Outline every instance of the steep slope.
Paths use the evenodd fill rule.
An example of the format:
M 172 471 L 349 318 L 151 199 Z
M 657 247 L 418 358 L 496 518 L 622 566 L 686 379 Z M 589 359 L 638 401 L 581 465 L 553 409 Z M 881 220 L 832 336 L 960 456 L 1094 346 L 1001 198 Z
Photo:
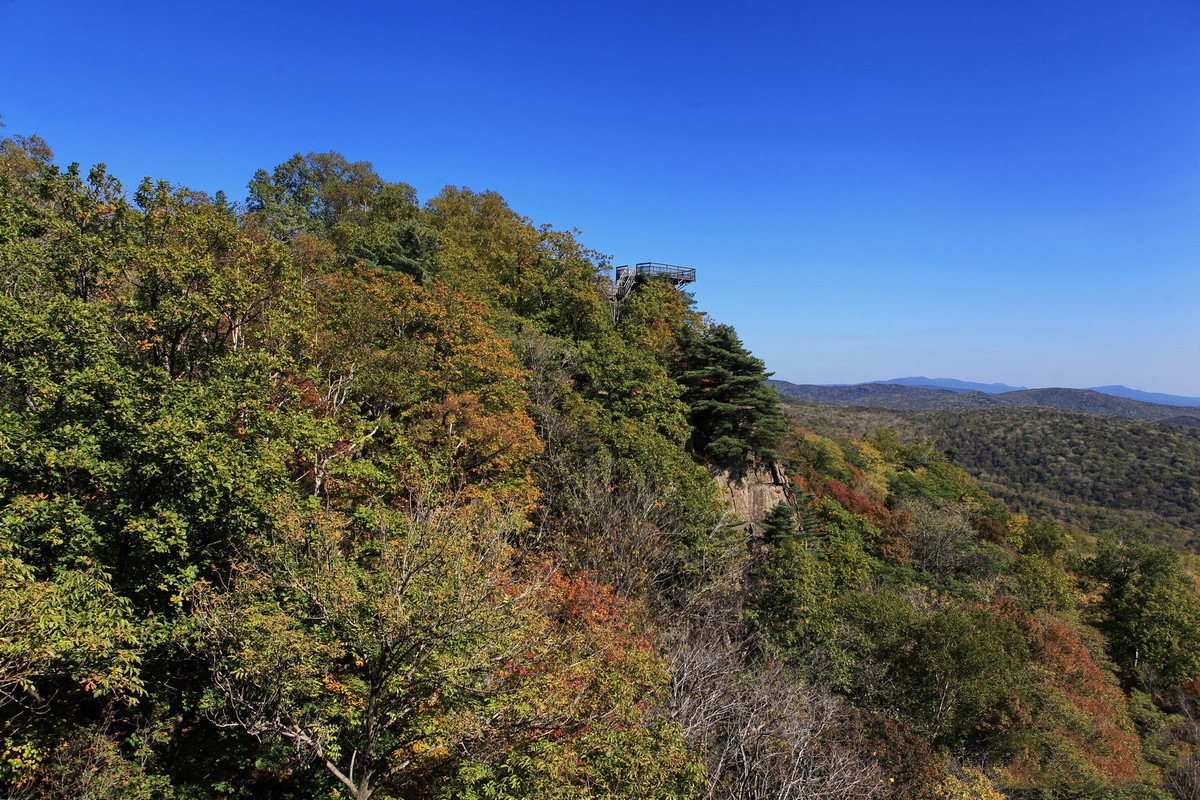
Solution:
M 837 679 L 870 722 L 872 747 L 907 798 L 1156 798 L 1163 770 L 1180 766 L 1180 749 L 1157 734 L 1168 710 L 1190 710 L 1191 702 L 1144 703 L 1135 686 L 1165 686 L 1200 666 L 1200 598 L 1177 553 L 1129 541 L 1075 537 L 1049 519 L 1014 514 L 985 493 L 933 447 L 884 429 L 860 437 L 837 429 L 837 415 L 883 417 L 880 411 L 826 407 L 829 436 L 802 432 L 792 452 L 797 511 L 768 518 L 763 561 L 754 573 L 750 620 L 769 655 L 809 673 Z M 988 756 L 986 774 L 956 767 L 955 778 L 975 785 L 931 786 L 915 774 L 933 748 Z M 1152 594 L 1163 602 L 1153 613 L 1138 603 Z M 1147 665 L 1151 650 L 1167 658 L 1157 667 Z M 908 418 L 930 412 L 887 412 Z

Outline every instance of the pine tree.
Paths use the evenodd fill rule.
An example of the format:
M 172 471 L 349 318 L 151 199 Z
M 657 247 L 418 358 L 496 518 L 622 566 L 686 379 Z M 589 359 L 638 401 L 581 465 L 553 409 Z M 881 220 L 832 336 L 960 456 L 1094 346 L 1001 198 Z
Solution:
M 788 501 L 780 501 L 766 514 L 761 523 L 764 539 L 769 543 L 779 542 L 798 537 L 800 532 L 796 522 L 796 515 Z
M 699 331 L 688 327 L 681 334 L 676 378 L 684 389 L 683 398 L 690 408 L 689 421 L 693 429 L 689 445 L 692 452 L 716 463 L 727 464 L 755 455 L 769 459 L 777 458 L 775 447 L 788 428 L 774 390 L 765 382 L 771 373 L 765 372 L 765 364 L 746 349 L 731 326 L 715 325 Z

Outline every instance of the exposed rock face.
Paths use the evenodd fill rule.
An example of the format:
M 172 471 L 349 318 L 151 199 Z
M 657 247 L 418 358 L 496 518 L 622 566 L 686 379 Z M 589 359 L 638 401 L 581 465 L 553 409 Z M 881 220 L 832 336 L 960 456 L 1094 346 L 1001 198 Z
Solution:
M 713 471 L 714 480 L 723 490 L 735 513 L 744 521 L 754 523 L 761 521 L 772 508 L 789 497 L 789 488 L 782 464 L 775 462 L 750 461 L 731 469 L 717 469 Z

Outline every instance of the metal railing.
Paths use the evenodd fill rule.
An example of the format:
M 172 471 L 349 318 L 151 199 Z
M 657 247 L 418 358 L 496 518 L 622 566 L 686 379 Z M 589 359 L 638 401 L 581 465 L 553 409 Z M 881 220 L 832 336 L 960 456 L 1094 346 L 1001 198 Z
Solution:
M 696 272 L 694 268 L 684 267 L 653 262 L 644 262 L 631 266 L 621 266 L 616 268 L 616 280 L 618 284 L 633 280 L 637 277 L 660 277 L 665 278 L 675 284 L 684 284 L 694 282 L 696 278 Z

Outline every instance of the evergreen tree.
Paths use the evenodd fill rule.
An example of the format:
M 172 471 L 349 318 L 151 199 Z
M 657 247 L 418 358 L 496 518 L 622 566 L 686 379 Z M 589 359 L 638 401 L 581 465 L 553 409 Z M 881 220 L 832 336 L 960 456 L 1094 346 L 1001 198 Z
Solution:
M 687 327 L 681 334 L 676 378 L 683 388 L 683 400 L 690 406 L 689 420 L 693 431 L 688 445 L 693 453 L 717 463 L 729 464 L 753 454 L 770 460 L 777 457 L 776 446 L 788 428 L 775 392 L 765 381 L 773 373 L 766 373 L 763 361 L 753 356 L 744 346 L 731 325 L 715 325 L 698 331 Z
M 796 521 L 796 515 L 788 502 L 780 500 L 767 514 L 761 523 L 764 538 L 769 544 L 795 538 L 800 534 Z

